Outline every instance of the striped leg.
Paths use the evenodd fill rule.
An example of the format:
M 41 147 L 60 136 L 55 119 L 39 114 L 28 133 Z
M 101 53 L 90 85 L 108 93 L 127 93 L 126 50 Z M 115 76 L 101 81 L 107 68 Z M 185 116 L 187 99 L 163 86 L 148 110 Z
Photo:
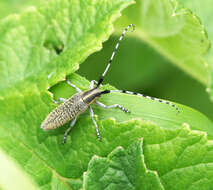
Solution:
M 112 92 L 116 92 L 129 94 L 134 95 L 145 97 L 145 98 L 160 102 L 166 104 L 167 104 L 172 107 L 174 107 L 177 111 L 178 114 L 180 111 L 178 107 L 172 103 L 168 101 L 163 100 L 156 98 L 148 96 L 138 93 L 128 91 L 122 90 L 110 90 L 110 94 Z
M 75 124 L 77 117 L 75 117 L 72 121 L 69 128 L 67 129 L 64 135 L 63 139 L 62 144 L 65 144 L 67 136 L 71 129 Z
M 130 111 L 122 106 L 118 104 L 114 104 L 114 105 L 107 106 L 100 102 L 96 101 L 96 104 L 101 107 L 105 109 L 116 108 L 118 108 L 127 113 L 130 113 Z
M 66 80 L 67 84 L 72 87 L 75 88 L 78 93 L 81 92 L 82 92 L 82 91 L 68 80 Z
M 57 100 L 53 100 L 53 101 L 55 104 L 59 104 L 61 101 L 63 103 L 67 100 L 63 98 L 58 98 Z
M 91 106 L 89 106 L 89 110 L 90 112 L 91 118 L 95 126 L 98 139 L 99 140 L 101 140 L 100 134 L 97 123 L 96 122 L 94 118 L 94 114 L 93 110 Z

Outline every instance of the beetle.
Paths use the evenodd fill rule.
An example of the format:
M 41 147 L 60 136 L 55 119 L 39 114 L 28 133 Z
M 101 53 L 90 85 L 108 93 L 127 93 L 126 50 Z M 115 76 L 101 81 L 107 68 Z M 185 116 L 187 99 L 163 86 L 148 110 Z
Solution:
M 58 102 L 54 100 L 55 103 L 63 102 L 51 112 L 47 116 L 43 122 L 42 121 L 41 128 L 44 130 L 50 130 L 55 129 L 60 127 L 69 121 L 72 120 L 72 121 L 69 127 L 66 131 L 64 135 L 62 143 L 65 144 L 67 136 L 71 129 L 75 124 L 78 115 L 89 109 L 90 114 L 94 125 L 95 126 L 98 139 L 101 140 L 100 132 L 99 131 L 98 126 L 94 118 L 94 113 L 91 104 L 95 103 L 99 106 L 106 109 L 111 108 L 118 108 L 127 113 L 130 113 L 130 111 L 122 106 L 118 104 L 107 106 L 97 100 L 103 95 L 114 92 L 123 93 L 134 95 L 142 96 L 149 99 L 155 100 L 159 102 L 167 104 L 175 108 L 179 113 L 179 108 L 175 105 L 170 102 L 156 98 L 155 98 L 138 93 L 122 90 L 101 90 L 100 87 L 103 81 L 104 77 L 108 71 L 110 67 L 115 54 L 118 48 L 120 43 L 128 29 L 132 27 L 134 32 L 135 28 L 134 24 L 130 24 L 125 28 L 120 37 L 114 49 L 106 68 L 97 83 L 94 79 L 90 82 L 90 86 L 88 90 L 82 92 L 79 88 L 70 82 L 71 81 L 66 80 L 67 84 L 76 89 L 77 93 L 72 96 L 67 100 L 63 98 L 58 98 Z

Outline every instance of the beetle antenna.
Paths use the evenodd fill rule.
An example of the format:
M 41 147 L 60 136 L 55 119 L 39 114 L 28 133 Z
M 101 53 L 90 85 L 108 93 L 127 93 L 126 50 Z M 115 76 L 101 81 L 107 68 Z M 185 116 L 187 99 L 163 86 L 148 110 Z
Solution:
M 101 76 L 98 81 L 97 87 L 99 87 L 103 80 L 105 75 L 106 75 L 107 72 L 110 66 L 116 52 L 119 46 L 119 45 L 125 34 L 131 26 L 132 28 L 133 26 L 133 30 L 132 31 L 136 30 L 135 29 L 135 25 L 133 24 L 131 24 L 127 26 L 122 33 L 114 49 L 110 59 L 107 66 L 105 70 Z

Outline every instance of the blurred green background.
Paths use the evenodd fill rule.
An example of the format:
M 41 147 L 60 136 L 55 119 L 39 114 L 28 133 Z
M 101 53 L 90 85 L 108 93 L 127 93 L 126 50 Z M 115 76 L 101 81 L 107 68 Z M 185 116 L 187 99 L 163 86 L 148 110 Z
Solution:
M 165 99 L 192 107 L 200 111 L 213 120 L 213 103 L 211 102 L 204 86 L 171 63 L 155 50 L 140 39 L 133 37 L 127 35 L 120 45 L 109 72 L 106 77 L 104 82 L 112 85 L 119 89 L 130 90 L 130 91 L 139 92 L 148 95 Z M 103 44 L 103 49 L 87 58 L 85 62 L 81 64 L 78 73 L 90 80 L 95 79 L 96 81 L 103 71 L 110 57 L 114 47 L 119 37 L 118 35 L 112 35 L 110 39 Z M 0 0 L 0 18 L 3 18 L 12 13 L 18 13 L 24 9 L 31 6 L 40 4 L 41 0 Z

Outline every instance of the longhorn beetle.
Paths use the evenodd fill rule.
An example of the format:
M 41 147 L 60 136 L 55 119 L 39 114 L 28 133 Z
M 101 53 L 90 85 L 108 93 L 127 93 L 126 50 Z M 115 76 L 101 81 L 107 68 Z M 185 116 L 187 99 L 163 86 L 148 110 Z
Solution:
M 132 23 L 125 28 L 118 41 L 116 45 L 109 61 L 106 68 L 101 76 L 98 81 L 92 80 L 89 87 L 89 90 L 83 92 L 77 87 L 73 84 L 70 81 L 66 80 L 67 84 L 76 89 L 77 93 L 75 94 L 67 100 L 63 98 L 58 98 L 58 101 L 63 102 L 58 107 L 51 112 L 41 124 L 41 128 L 45 130 L 51 130 L 59 127 L 66 123 L 72 119 L 73 119 L 69 127 L 66 131 L 63 138 L 63 144 L 65 143 L 67 135 L 76 122 L 77 116 L 89 108 L 90 115 L 96 129 L 97 136 L 100 141 L 101 138 L 97 124 L 94 118 L 93 108 L 92 110 L 91 104 L 95 102 L 99 106 L 103 108 L 118 108 L 127 113 L 129 112 L 129 110 L 118 104 L 107 106 L 97 100 L 101 95 L 110 93 L 114 92 L 123 93 L 134 95 L 142 96 L 149 99 L 155 100 L 159 102 L 167 104 L 175 108 L 179 113 L 179 108 L 173 104 L 167 101 L 162 100 L 141 94 L 133 92 L 122 90 L 101 90 L 99 87 L 103 81 L 104 77 L 109 69 L 112 61 L 121 41 L 126 33 L 130 27 L 133 27 L 133 32 L 135 29 L 135 27 Z M 54 100 L 55 103 L 60 103 L 58 102 Z

